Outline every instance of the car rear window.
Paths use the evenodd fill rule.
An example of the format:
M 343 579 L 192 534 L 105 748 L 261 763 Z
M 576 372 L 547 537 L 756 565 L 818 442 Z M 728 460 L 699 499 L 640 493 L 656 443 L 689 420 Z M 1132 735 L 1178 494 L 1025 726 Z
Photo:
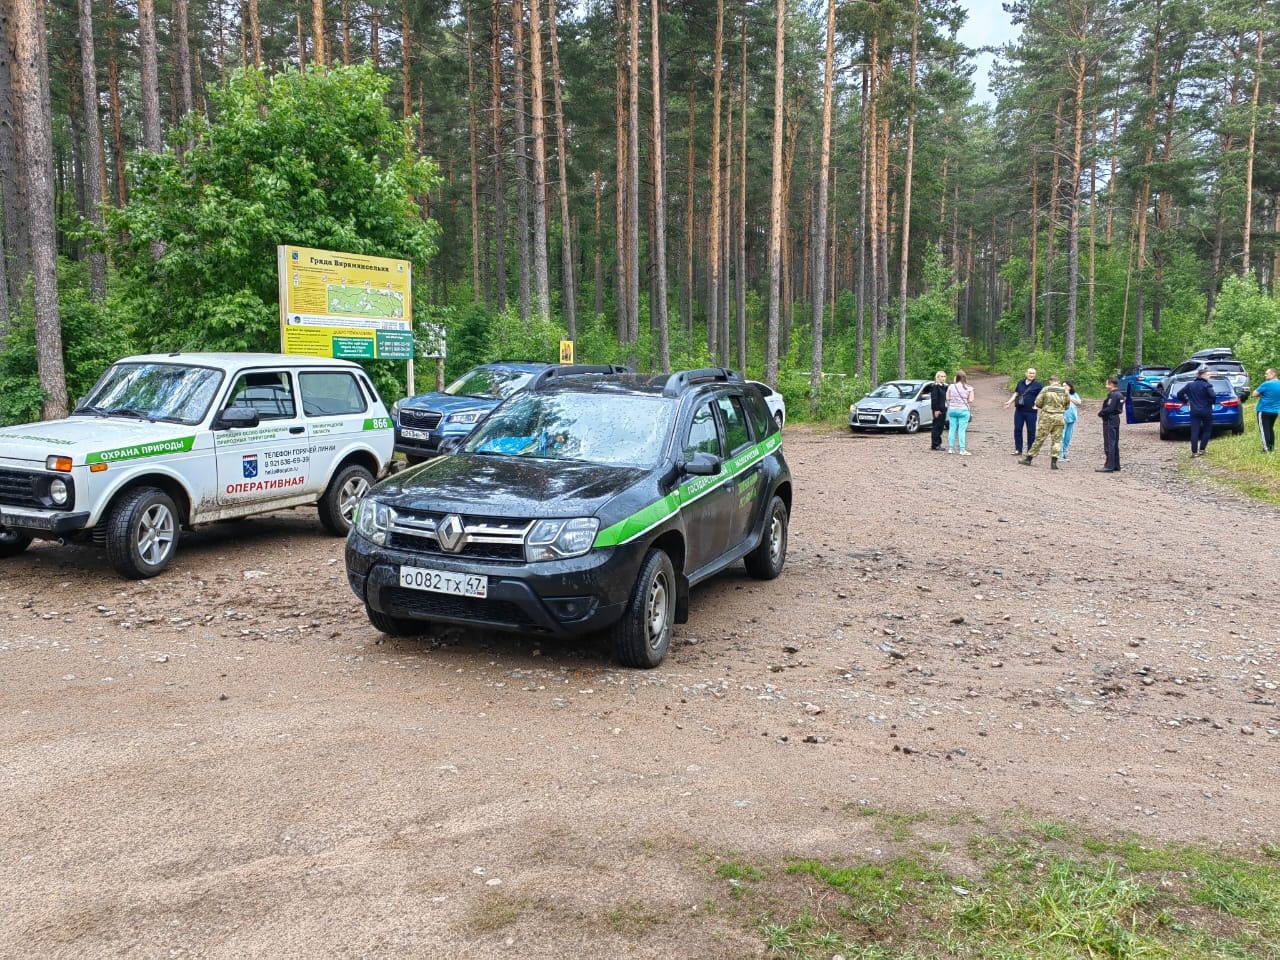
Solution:
M 1243 364 L 1237 361 L 1213 360 L 1205 362 L 1209 369 L 1234 374 L 1242 373 L 1244 370 Z
M 1229 380 L 1220 376 L 1211 376 L 1208 381 L 1213 385 L 1216 394 L 1224 396 L 1230 395 L 1234 396 L 1234 389 Z M 1194 380 L 1186 380 L 1172 384 L 1169 394 L 1171 398 L 1179 397 L 1185 389 Z

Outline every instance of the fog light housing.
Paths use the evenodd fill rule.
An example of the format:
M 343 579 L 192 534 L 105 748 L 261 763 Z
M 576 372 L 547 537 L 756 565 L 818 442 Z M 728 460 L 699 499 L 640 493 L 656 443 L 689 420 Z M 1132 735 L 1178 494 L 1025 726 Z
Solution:
M 570 622 L 582 620 L 594 613 L 597 605 L 596 598 L 590 596 L 580 597 L 548 598 L 545 602 L 559 622 Z

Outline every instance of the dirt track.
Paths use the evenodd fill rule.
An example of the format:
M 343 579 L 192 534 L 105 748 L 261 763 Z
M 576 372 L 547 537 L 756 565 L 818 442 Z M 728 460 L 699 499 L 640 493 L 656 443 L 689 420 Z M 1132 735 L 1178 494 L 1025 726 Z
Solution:
M 0 570 L 0 956 L 742 957 L 760 954 L 760 942 L 738 922 L 702 910 L 716 891 L 704 857 L 736 850 L 753 857 L 875 855 L 868 826 L 849 811 L 858 806 L 988 816 L 1023 807 L 1040 817 L 1150 836 L 1253 846 L 1280 838 L 1274 767 L 1280 742 L 1280 607 L 1275 564 L 1278 511 L 1222 493 L 1185 465 L 1186 445 L 1159 442 L 1154 425 L 1122 428 L 1122 473 L 1102 476 L 1096 405 L 1086 407 L 1065 469 L 1016 467 L 996 380 L 980 380 L 968 459 L 928 452 L 928 439 L 787 427 L 785 449 L 797 481 L 788 566 L 782 578 L 764 585 L 734 572 L 698 589 L 671 657 L 655 672 L 619 670 L 601 649 L 538 645 L 519 637 L 448 632 L 427 640 L 380 643 L 344 582 L 340 541 L 323 536 L 310 510 L 217 527 L 186 537 L 174 567 L 157 581 L 121 582 L 96 551 L 38 545 Z

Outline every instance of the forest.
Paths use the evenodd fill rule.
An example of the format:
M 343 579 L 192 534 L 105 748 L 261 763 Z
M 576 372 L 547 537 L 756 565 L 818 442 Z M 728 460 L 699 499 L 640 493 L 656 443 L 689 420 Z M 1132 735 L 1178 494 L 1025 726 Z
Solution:
M 447 329 L 449 374 L 490 359 L 555 359 L 560 339 L 575 340 L 578 360 L 630 363 L 643 370 L 729 365 L 780 387 L 798 418 L 838 416 L 858 391 L 881 380 L 967 365 L 1068 372 L 1089 383 L 1136 362 L 1176 363 L 1201 346 L 1232 346 L 1256 378 L 1280 358 L 1280 5 L 1268 0 L 1017 0 L 1003 4 L 1018 36 L 995 52 L 990 99 L 975 96 L 976 52 L 958 39 L 969 12 L 956 0 L 3 0 L 5 43 L 0 46 L 0 245 L 0 424 L 63 416 L 115 357 L 152 350 L 279 350 L 275 246 L 284 243 L 412 260 L 415 322 Z M 404 363 L 374 361 L 373 372 L 391 398 L 404 394 Z

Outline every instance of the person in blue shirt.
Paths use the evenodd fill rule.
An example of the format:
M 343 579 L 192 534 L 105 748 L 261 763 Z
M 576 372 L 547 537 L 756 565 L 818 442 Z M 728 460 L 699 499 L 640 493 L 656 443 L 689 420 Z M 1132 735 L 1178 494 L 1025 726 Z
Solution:
M 1196 378 L 1186 385 L 1181 394 L 1181 399 L 1188 405 L 1190 418 L 1190 437 L 1192 457 L 1199 457 L 1203 456 L 1212 433 L 1213 427 L 1212 415 L 1214 406 L 1217 401 L 1215 389 L 1209 379 L 1210 371 L 1207 365 L 1201 365 Z
M 1259 399 L 1256 408 L 1260 433 L 1263 440 L 1264 451 L 1270 453 L 1275 450 L 1275 425 L 1277 417 L 1280 413 L 1280 380 L 1275 367 L 1266 369 L 1264 381 L 1252 392 L 1252 396 Z
M 1075 425 L 1078 419 L 1078 408 L 1082 405 L 1082 400 L 1071 381 L 1064 381 L 1064 385 L 1068 391 L 1070 402 L 1064 415 L 1064 431 L 1060 446 L 1059 462 L 1067 463 L 1067 452 L 1074 430 Z
M 1038 411 L 1035 402 L 1044 385 L 1036 379 L 1037 371 L 1033 368 L 1027 368 L 1024 379 L 1018 381 L 1013 392 L 1003 406 L 1007 410 L 1011 405 L 1015 408 L 1014 425 L 1014 456 L 1022 456 L 1024 447 L 1023 440 L 1024 427 L 1026 435 L 1025 444 L 1028 451 L 1035 440 Z

